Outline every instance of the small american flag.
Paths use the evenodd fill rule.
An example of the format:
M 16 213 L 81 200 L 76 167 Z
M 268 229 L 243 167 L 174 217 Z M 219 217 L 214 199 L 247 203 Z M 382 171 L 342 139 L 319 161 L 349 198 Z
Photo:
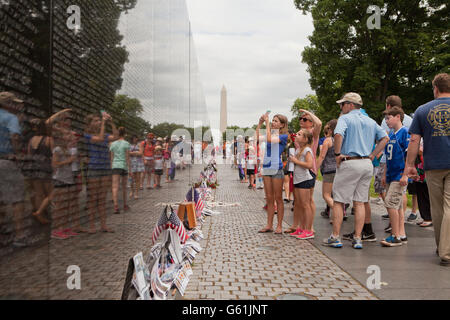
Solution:
M 204 203 L 201 197 L 196 188 L 194 188 L 194 194 L 195 210 L 200 213 L 203 211 L 204 207 Z M 192 202 L 192 193 L 191 188 L 186 195 L 186 201 Z
M 168 208 L 166 207 L 163 213 L 157 223 L 153 231 L 152 239 L 153 243 L 155 243 L 162 231 L 170 228 L 176 231 L 180 238 L 181 243 L 185 243 L 188 237 L 186 230 L 178 217 L 170 207 L 171 212 L 168 218 L 167 212 Z

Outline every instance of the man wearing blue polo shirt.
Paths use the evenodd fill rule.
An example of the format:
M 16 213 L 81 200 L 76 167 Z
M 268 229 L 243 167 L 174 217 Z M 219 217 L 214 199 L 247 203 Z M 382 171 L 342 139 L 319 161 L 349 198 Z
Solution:
M 435 234 L 435 240 L 438 248 L 437 253 L 441 259 L 441 265 L 446 266 L 450 266 L 450 156 L 450 75 L 446 73 L 442 73 L 435 76 L 432 82 L 433 92 L 435 99 L 421 106 L 416 110 L 412 124 L 409 130 L 411 137 L 410 143 L 408 148 L 405 172 L 409 177 L 417 178 L 418 174 L 414 164 L 419 151 L 420 141 L 423 137 L 423 151 L 424 167 L 430 199 L 431 211 Z
M 333 232 L 331 236 L 324 240 L 323 244 L 331 247 L 340 248 L 342 244 L 339 236 L 343 218 L 344 204 L 353 202 L 355 209 L 355 231 L 352 243 L 353 248 L 358 249 L 362 249 L 361 233 L 363 228 L 365 215 L 364 203 L 368 201 L 370 184 L 373 173 L 373 167 L 372 162 L 375 156 L 381 152 L 389 140 L 385 131 L 372 119 L 362 114 L 360 109 L 363 104 L 362 100 L 359 94 L 351 92 L 344 95 L 342 99 L 337 101 L 341 108 L 342 114 L 338 121 L 335 131 L 335 152 L 337 169 L 333 186 L 333 197 L 334 201 L 333 210 Z M 374 150 L 373 145 L 376 140 L 378 142 Z
M 8 208 L 12 207 L 13 218 L 15 225 L 15 241 L 11 244 L 15 247 L 23 247 L 27 246 L 24 230 L 22 222 L 24 209 L 24 191 L 25 189 L 24 178 L 16 164 L 17 157 L 20 151 L 21 130 L 18 118 L 16 114 L 23 112 L 23 101 L 19 99 L 11 92 L 0 92 L 0 225 L 4 224 L 4 219 L 7 215 Z M 0 234 L 7 233 L 4 228 L 0 228 Z

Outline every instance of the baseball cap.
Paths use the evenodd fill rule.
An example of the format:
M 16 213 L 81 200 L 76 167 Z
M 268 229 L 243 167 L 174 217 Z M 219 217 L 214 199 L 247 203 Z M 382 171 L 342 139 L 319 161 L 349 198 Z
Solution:
M 363 106 L 363 102 L 361 97 L 358 93 L 350 92 L 348 93 L 347 93 L 339 100 L 335 102 L 338 104 L 340 104 L 344 102 L 349 102 Z
M 14 94 L 10 92 L 4 91 L 5 92 L 0 92 L 0 105 L 5 104 L 11 102 L 23 103 L 23 100 L 17 98 Z

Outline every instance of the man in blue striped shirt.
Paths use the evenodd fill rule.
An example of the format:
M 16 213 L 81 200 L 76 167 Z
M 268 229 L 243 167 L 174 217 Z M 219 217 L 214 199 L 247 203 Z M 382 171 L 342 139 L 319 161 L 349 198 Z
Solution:
M 381 152 L 389 140 L 385 131 L 372 119 L 362 114 L 360 110 L 363 104 L 362 99 L 359 94 L 351 92 L 344 95 L 342 99 L 337 101 L 341 108 L 342 114 L 338 121 L 335 131 L 335 152 L 337 167 L 333 188 L 333 197 L 334 201 L 333 212 L 333 232 L 331 236 L 324 240 L 324 245 L 338 248 L 343 247 L 339 236 L 343 218 L 344 204 L 353 202 L 355 210 L 355 231 L 352 243 L 353 248 L 358 249 L 362 249 L 361 233 L 363 228 L 365 215 L 364 203 L 368 201 L 370 184 L 373 173 L 373 167 L 372 162 L 375 156 Z M 372 148 L 376 140 L 377 144 L 375 149 Z

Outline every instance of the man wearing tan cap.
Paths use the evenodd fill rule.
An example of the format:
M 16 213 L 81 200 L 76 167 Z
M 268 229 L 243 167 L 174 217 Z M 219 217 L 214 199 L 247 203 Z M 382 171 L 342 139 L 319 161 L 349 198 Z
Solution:
M 15 239 L 12 246 L 21 247 L 26 246 L 23 228 L 21 224 L 22 216 L 24 209 L 23 200 L 24 202 L 24 178 L 17 166 L 15 160 L 20 148 L 20 141 L 21 129 L 16 114 L 21 112 L 23 107 L 23 101 L 17 98 L 13 93 L 7 92 L 0 92 L 0 224 L 4 224 L 4 218 L 9 205 L 12 207 L 16 230 Z M 0 233 L 4 233 L 1 229 Z
M 362 100 L 359 94 L 351 92 L 346 94 L 337 102 L 340 106 L 343 115 L 339 117 L 335 132 L 335 153 L 337 168 L 333 186 L 333 197 L 334 201 L 333 210 L 333 233 L 329 238 L 325 239 L 323 244 L 329 246 L 337 248 L 343 247 L 339 236 L 343 218 L 344 204 L 353 202 L 355 209 L 355 232 L 352 243 L 353 248 L 358 249 L 362 249 L 361 233 L 363 228 L 365 215 L 364 203 L 368 201 L 370 184 L 373 173 L 372 159 L 382 151 L 389 140 L 385 131 L 372 119 L 362 114 L 360 109 L 363 104 Z M 372 151 L 375 140 L 377 143 L 376 148 Z

